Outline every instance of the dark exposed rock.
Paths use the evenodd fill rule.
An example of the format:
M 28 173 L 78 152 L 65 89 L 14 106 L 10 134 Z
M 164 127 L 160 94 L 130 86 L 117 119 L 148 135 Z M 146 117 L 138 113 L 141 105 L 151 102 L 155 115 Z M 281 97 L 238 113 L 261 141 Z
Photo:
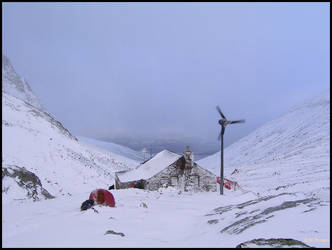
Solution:
M 255 200 L 253 200 L 246 202 L 240 204 L 236 206 L 236 207 L 241 209 L 247 206 L 255 204 L 262 201 L 266 201 L 277 197 L 280 196 L 285 195 L 289 195 L 289 193 L 282 193 L 280 194 L 274 195 L 262 197 Z
M 207 221 L 209 224 L 216 224 L 220 221 L 218 219 L 215 219 Z
M 265 214 L 263 215 L 269 214 L 273 212 L 281 210 L 298 206 L 300 204 L 305 204 L 315 200 L 314 198 L 309 198 L 307 199 L 291 201 L 287 201 L 278 206 L 268 208 L 264 210 L 261 214 Z
M 319 201 L 314 198 L 310 198 L 298 200 L 283 201 L 280 205 L 276 205 L 262 209 L 255 209 L 254 205 L 252 211 L 241 211 L 244 208 L 261 202 L 265 202 L 277 197 L 282 196 L 294 196 L 294 194 L 288 193 L 281 193 L 279 194 L 262 197 L 239 204 L 235 204 L 217 208 L 213 210 L 211 214 L 206 214 L 206 216 L 212 216 L 221 215 L 235 209 L 240 211 L 236 211 L 233 215 L 235 220 L 228 225 L 224 225 L 224 228 L 220 231 L 221 233 L 238 234 L 255 225 L 266 222 L 275 215 L 274 213 L 282 210 L 295 207 L 301 204 L 311 208 L 322 204 L 315 204 Z M 306 212 L 312 211 L 314 209 L 310 209 L 305 211 Z M 211 224 L 212 219 L 207 222 Z
M 268 239 L 260 238 L 258 239 L 252 239 L 254 240 L 244 242 L 237 245 L 236 248 L 242 248 L 257 247 L 276 248 L 284 247 L 301 248 L 313 248 L 300 241 L 293 239 L 275 238 L 277 239 L 272 238 Z
M 223 207 L 221 207 L 214 209 L 212 214 L 208 214 L 205 216 L 208 216 L 216 214 L 220 214 L 224 213 L 228 211 L 236 208 L 241 209 L 247 206 L 253 205 L 262 201 L 266 201 L 283 195 L 292 195 L 289 193 L 280 193 L 282 194 L 273 195 L 269 196 L 261 197 L 257 199 L 248 201 L 240 204 L 234 205 L 230 205 Z
M 149 207 L 145 204 L 147 203 L 142 202 L 140 205 L 140 207 L 147 208 Z
M 315 210 L 317 208 L 311 208 L 309 209 L 302 212 L 302 213 L 309 212 Z
M 274 216 L 271 213 L 282 210 L 290 208 L 295 207 L 301 204 L 306 204 L 311 202 L 315 200 L 316 199 L 310 198 L 307 199 L 284 202 L 280 205 L 267 208 L 260 213 L 256 215 L 252 216 L 248 216 L 235 222 L 228 226 L 224 228 L 220 231 L 222 233 L 227 232 L 231 234 L 236 233 L 234 234 L 238 234 L 251 227 L 256 224 L 263 223 L 267 221 Z M 236 218 L 240 216 L 241 214 L 238 216 L 236 216 Z
M 33 201 L 41 200 L 40 199 L 40 195 L 46 199 L 51 199 L 56 197 L 52 195 L 47 191 L 47 190 L 43 188 L 40 179 L 34 173 L 27 170 L 23 167 L 19 167 L 14 165 L 7 165 L 7 167 L 2 167 L 2 179 L 5 177 L 9 177 L 15 179 L 16 183 L 21 187 L 27 190 L 28 194 L 27 195 L 28 198 L 33 199 Z M 8 188 L 4 188 L 1 192 L 6 193 L 8 190 Z
M 248 212 L 243 212 L 241 213 L 236 213 L 236 216 L 235 217 L 237 218 L 247 213 Z
M 206 216 L 211 215 L 218 214 L 222 214 L 234 208 L 236 206 L 232 205 L 227 205 L 229 206 L 221 207 L 217 208 L 212 211 L 215 213 L 211 214 L 209 214 Z
M 239 173 L 239 171 L 240 170 L 236 169 L 231 173 L 231 175 Z
M 125 236 L 125 234 L 120 232 L 116 232 L 112 230 L 109 230 L 105 232 L 105 236 L 107 234 L 109 234 L 119 235 L 123 237 Z

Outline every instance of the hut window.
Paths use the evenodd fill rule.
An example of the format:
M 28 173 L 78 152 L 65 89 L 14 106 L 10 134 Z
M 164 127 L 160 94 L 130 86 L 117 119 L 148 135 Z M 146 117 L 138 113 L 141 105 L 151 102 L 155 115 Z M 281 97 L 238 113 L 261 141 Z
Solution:
M 191 175 L 193 176 L 190 176 L 190 180 L 194 183 L 195 186 L 199 186 L 199 177 L 195 175 Z
M 168 180 L 170 180 L 166 177 L 162 177 L 161 179 L 161 183 L 162 185 L 167 184 L 168 184 Z
M 171 177 L 171 185 L 173 186 L 177 186 L 178 180 L 179 179 L 175 176 L 176 177 Z

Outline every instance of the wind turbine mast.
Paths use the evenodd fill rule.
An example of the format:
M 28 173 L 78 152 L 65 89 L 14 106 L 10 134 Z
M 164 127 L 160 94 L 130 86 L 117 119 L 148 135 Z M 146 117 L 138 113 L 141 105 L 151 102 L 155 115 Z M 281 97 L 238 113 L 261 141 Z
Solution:
M 242 120 L 228 121 L 222 112 L 219 106 L 216 106 L 217 110 L 221 117 L 221 118 L 218 122 L 221 126 L 221 131 L 218 138 L 221 142 L 221 159 L 220 178 L 220 194 L 223 195 L 224 173 L 224 161 L 223 142 L 223 138 L 226 126 L 229 124 L 240 123 L 244 123 L 245 121 L 246 120 Z

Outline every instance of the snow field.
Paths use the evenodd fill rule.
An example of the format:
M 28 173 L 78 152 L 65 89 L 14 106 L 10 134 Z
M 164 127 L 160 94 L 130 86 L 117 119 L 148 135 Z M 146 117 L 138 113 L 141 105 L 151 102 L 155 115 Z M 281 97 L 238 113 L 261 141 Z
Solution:
M 301 205 L 285 210 L 277 211 L 271 219 L 265 223 L 258 224 L 239 234 L 220 233 L 221 229 L 233 222 L 239 211 L 248 213 L 254 210 L 266 208 L 268 201 L 263 202 L 240 209 L 233 209 L 221 215 L 209 215 L 215 208 L 227 206 L 231 204 L 240 204 L 257 198 L 254 194 L 250 193 L 233 192 L 226 189 L 224 196 L 220 196 L 217 192 L 201 193 L 184 193 L 178 194 L 177 190 L 148 191 L 136 189 L 126 189 L 122 190 L 111 190 L 116 202 L 116 207 L 94 206 L 98 213 L 91 209 L 84 211 L 80 211 L 80 204 L 88 198 L 89 192 L 78 193 L 71 197 L 60 197 L 55 199 L 36 202 L 24 202 L 24 204 L 9 204 L 3 211 L 3 247 L 233 247 L 242 242 L 256 238 L 275 238 L 279 237 L 292 238 L 302 241 L 312 238 L 328 240 L 325 242 L 305 242 L 309 245 L 319 247 L 329 247 L 329 217 L 320 215 L 328 215 L 329 206 L 321 207 L 309 213 L 303 213 L 308 207 Z M 280 204 L 284 197 L 278 197 L 270 201 L 268 206 Z M 105 234 L 107 230 L 124 233 L 124 237 L 119 235 Z M 213 219 L 219 219 L 218 223 L 212 225 L 206 222 Z M 293 201 L 304 197 L 300 195 L 292 197 Z M 142 206 L 143 201 L 147 205 L 147 209 Z

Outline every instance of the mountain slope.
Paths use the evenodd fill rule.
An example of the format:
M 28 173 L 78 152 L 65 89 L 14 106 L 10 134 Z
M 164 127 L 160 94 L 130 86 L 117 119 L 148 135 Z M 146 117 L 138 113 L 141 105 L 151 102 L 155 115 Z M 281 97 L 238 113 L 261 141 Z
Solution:
M 30 104 L 39 109 L 43 109 L 43 108 L 37 96 L 34 94 L 29 85 L 25 80 L 25 79 L 19 76 L 16 72 L 9 59 L 4 55 L 2 55 L 2 91 L 18 98 Z
M 134 160 L 93 146 L 80 141 L 75 137 L 58 121 L 43 109 L 38 100 L 25 81 L 19 77 L 7 58 L 3 55 L 2 82 L 3 80 L 2 106 L 2 185 L 3 202 L 7 203 L 16 200 L 39 200 L 68 195 L 86 190 L 91 190 L 98 187 L 107 188 L 114 180 L 114 172 L 131 169 L 140 164 Z
M 67 195 L 102 186 L 106 187 L 113 181 L 113 174 L 115 171 L 126 170 L 136 166 L 136 162 L 121 156 L 97 149 L 79 141 L 73 136 L 57 122 L 49 122 L 53 119 L 48 114 L 10 95 L 3 93 L 3 98 L 2 102 L 3 108 L 2 130 L 3 138 L 2 142 L 3 154 L 3 170 L 13 166 L 24 168 L 39 177 L 43 187 L 53 196 Z M 3 184 L 7 182 L 3 180 Z
M 329 91 L 325 91 L 319 95 L 295 107 L 285 114 L 263 126 L 225 149 L 225 160 L 224 169 L 226 178 L 237 181 L 241 188 L 236 192 L 225 189 L 225 197 L 227 201 L 206 214 L 206 222 L 212 225 L 210 229 L 216 232 L 226 241 L 238 240 L 238 242 L 251 241 L 262 238 L 269 239 L 283 238 L 284 239 L 291 238 L 318 246 L 329 246 L 330 188 L 330 100 Z M 197 162 L 202 166 L 218 174 L 220 170 L 220 152 Z
M 276 119 L 269 122 L 247 136 L 226 148 L 224 152 L 224 166 L 225 176 L 237 181 L 244 188 L 258 192 L 268 192 L 279 188 L 285 190 L 292 185 L 292 189 L 303 190 L 312 190 L 316 187 L 329 187 L 330 125 L 330 98 L 329 91 L 325 91 L 319 95 L 295 107 L 285 114 Z M 199 164 L 217 174 L 220 172 L 220 152 L 198 161 Z

